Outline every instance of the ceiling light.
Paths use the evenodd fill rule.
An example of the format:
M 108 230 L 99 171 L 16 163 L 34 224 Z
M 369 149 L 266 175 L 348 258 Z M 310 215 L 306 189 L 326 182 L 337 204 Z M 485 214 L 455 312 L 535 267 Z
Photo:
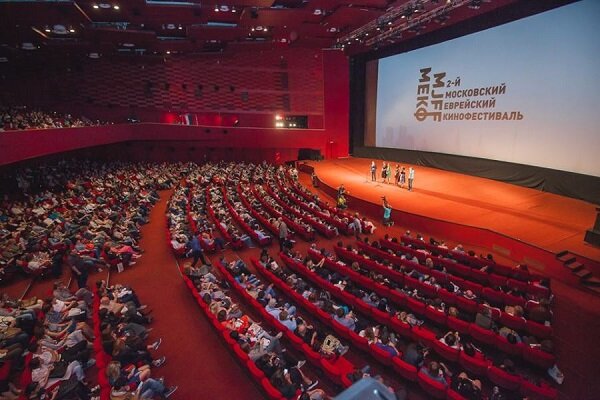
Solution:
M 268 32 L 268 28 L 266 26 L 263 31 L 266 32 Z
M 220 10 L 218 5 L 215 5 L 214 12 L 219 12 Z
M 96 4 L 94 4 L 93 7 L 95 9 L 99 9 L 99 6 Z
M 69 30 L 70 33 L 75 33 L 75 29 L 71 28 Z
M 223 5 L 221 6 L 220 7 L 220 11 L 226 12 L 229 11 L 229 7 L 227 5 Z
M 120 6 L 118 5 L 114 5 L 113 8 L 115 10 L 119 10 L 120 8 Z
M 238 10 L 234 7 L 232 7 L 231 11 L 232 13 L 236 13 L 237 11 Z
M 44 30 L 45 32 L 50 33 L 51 31 L 52 30 L 48 27 L 47 26 Z
M 171 53 L 168 49 L 166 52 L 167 55 L 171 54 Z
M 112 6 L 108 3 L 99 3 L 99 7 L 103 9 L 110 9 L 111 7 Z
M 178 27 L 179 30 L 182 30 L 183 28 L 181 24 L 179 24 Z
M 320 15 L 322 14 L 322 10 L 320 9 L 315 9 L 313 13 L 315 15 Z

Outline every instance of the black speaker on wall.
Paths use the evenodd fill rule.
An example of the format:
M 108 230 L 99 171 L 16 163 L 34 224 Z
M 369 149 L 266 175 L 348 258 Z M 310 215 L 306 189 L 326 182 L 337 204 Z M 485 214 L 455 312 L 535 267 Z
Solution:
M 298 160 L 316 160 L 318 161 L 323 159 L 322 154 L 321 156 L 321 151 L 318 149 L 300 148 L 298 152 Z

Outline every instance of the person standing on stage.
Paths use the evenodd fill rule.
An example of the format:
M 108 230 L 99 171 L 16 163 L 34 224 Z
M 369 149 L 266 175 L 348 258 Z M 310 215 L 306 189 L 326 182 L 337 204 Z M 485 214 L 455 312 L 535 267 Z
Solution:
M 391 213 L 392 209 L 387 200 L 385 196 L 382 197 L 383 215 L 383 225 L 386 226 L 393 226 L 394 222 L 392 221 L 391 220 Z
M 415 175 L 415 170 L 411 167 L 409 168 L 408 181 L 408 190 L 411 191 L 412 191 Z
M 400 177 L 400 187 L 403 188 L 403 186 L 406 182 L 406 174 L 405 167 L 403 167 L 401 168 Z
M 382 179 L 382 183 L 385 183 L 387 168 L 385 161 L 384 163 L 383 161 L 381 175 Z
M 398 164 L 396 164 L 394 177 L 395 179 L 395 185 L 398 185 L 400 178 L 400 168 Z
M 387 163 L 386 168 L 386 183 L 388 184 L 390 183 L 391 173 L 391 163 Z
M 372 161 L 370 169 L 371 175 L 371 181 L 376 181 L 376 171 L 377 169 L 375 161 Z

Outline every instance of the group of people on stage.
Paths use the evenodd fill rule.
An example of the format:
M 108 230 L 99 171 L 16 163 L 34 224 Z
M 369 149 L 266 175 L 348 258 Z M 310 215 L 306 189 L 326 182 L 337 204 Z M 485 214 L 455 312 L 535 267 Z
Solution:
M 408 183 L 407 190 L 412 191 L 415 175 L 415 170 L 410 166 L 407 173 L 405 167 L 400 167 L 400 165 L 396 163 L 394 174 L 394 184 L 403 188 L 406 183 L 408 177 Z M 392 177 L 392 170 L 391 163 L 384 161 L 381 168 L 381 174 L 382 182 L 390 184 L 390 181 Z M 371 181 L 377 181 L 377 165 L 375 161 L 372 161 L 370 168 L 371 176 Z

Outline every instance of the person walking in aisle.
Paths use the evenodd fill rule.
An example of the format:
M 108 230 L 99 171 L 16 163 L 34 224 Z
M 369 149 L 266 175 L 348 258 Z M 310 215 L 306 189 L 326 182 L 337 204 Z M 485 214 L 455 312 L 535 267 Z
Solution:
M 409 168 L 408 183 L 408 190 L 411 191 L 412 191 L 415 175 L 415 170 L 411 167 Z
M 278 220 L 279 238 L 280 252 L 284 250 L 286 243 L 288 235 L 288 228 L 286 224 L 283 220 L 282 217 L 279 217 Z
M 190 267 L 194 268 L 200 259 L 204 265 L 208 265 L 204 256 L 198 236 L 199 236 L 199 232 L 195 232 L 191 240 L 186 244 L 186 248 L 190 249 L 190 254 L 193 258 L 193 261 Z
M 372 161 L 370 168 L 371 176 L 371 181 L 376 181 L 376 175 L 377 167 L 375 161 Z

